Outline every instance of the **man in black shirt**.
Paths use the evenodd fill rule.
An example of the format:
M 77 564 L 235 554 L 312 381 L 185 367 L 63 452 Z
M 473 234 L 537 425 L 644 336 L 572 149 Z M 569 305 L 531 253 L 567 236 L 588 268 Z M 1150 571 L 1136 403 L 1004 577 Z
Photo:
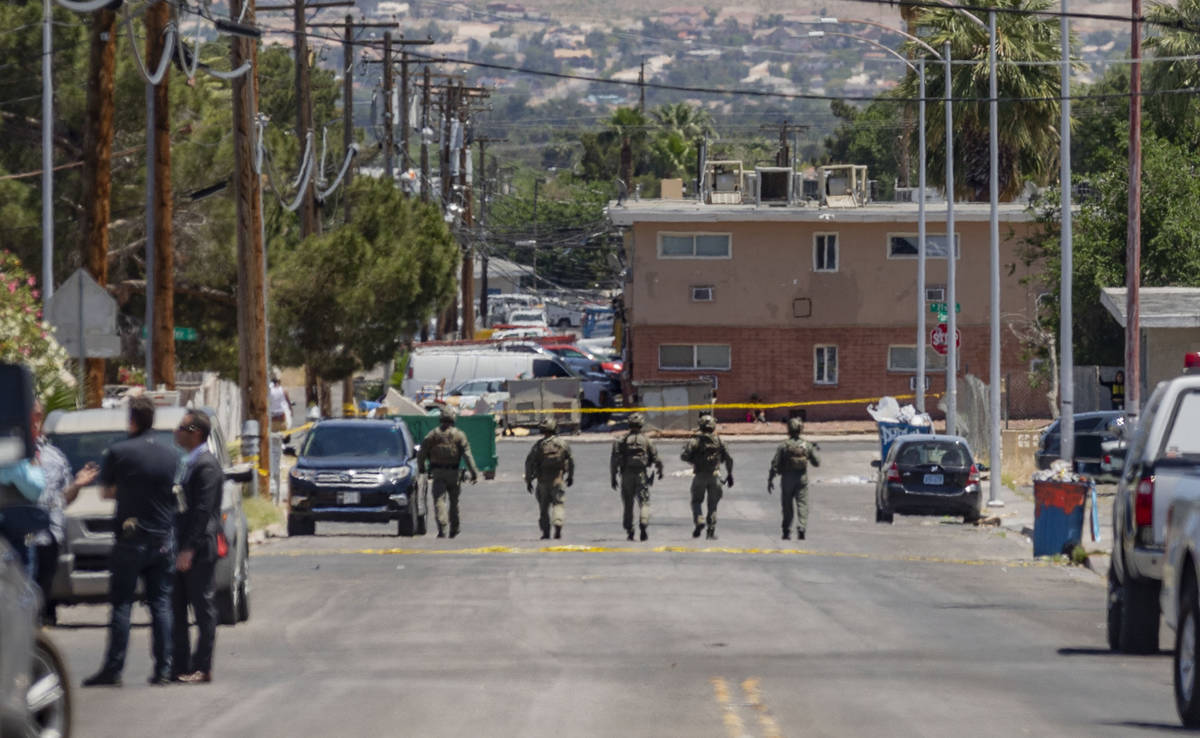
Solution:
M 174 522 L 178 507 L 173 487 L 180 459 L 178 451 L 173 445 L 156 441 L 151 433 L 155 411 L 152 401 L 145 397 L 134 397 L 129 404 L 129 438 L 115 444 L 104 453 L 99 477 L 106 498 L 116 498 L 115 542 L 110 563 L 110 600 L 112 607 L 106 656 L 101 670 L 83 682 L 83 686 L 120 685 L 129 637 L 131 609 L 138 579 L 144 579 L 146 601 L 152 616 L 152 647 L 155 665 L 148 682 L 155 685 L 169 684 L 172 676 L 172 630 L 171 589 L 174 572 Z

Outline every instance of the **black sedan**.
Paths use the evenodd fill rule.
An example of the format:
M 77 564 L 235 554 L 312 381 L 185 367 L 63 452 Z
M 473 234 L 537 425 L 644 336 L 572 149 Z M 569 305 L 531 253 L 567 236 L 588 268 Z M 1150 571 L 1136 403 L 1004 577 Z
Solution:
M 1097 411 L 1074 414 L 1074 461 L 1075 471 L 1090 476 L 1115 479 L 1119 471 L 1114 472 L 1110 464 L 1106 469 L 1104 463 L 1104 444 L 1121 439 L 1124 420 L 1124 411 Z M 1056 419 L 1042 431 L 1035 457 L 1037 469 L 1048 469 L 1053 461 L 1061 457 L 1061 431 L 1060 420 Z
M 400 420 L 349 419 L 320 421 L 308 432 L 298 452 L 290 447 L 284 449 L 285 454 L 298 456 L 289 474 L 288 535 L 313 535 L 317 521 L 362 522 L 397 522 L 397 533 L 402 536 L 423 535 L 425 530 L 424 500 L 417 494 L 415 446 L 407 426 Z
M 959 436 L 918 434 L 898 437 L 893 443 L 886 458 L 872 463 L 880 468 L 876 491 L 876 522 L 892 523 L 894 513 L 926 515 L 961 515 L 965 522 L 973 522 L 980 517 L 981 488 L 978 468 L 973 462 L 972 455 L 965 439 Z

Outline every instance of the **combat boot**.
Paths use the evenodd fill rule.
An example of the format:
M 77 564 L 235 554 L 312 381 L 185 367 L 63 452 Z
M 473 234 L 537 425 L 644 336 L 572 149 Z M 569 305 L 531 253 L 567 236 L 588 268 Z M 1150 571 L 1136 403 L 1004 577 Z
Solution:
M 562 535 L 562 525 L 556 525 L 554 529 L 554 539 L 561 539 Z
M 454 538 L 459 534 L 459 530 L 457 526 L 450 526 L 449 537 Z
M 541 539 L 545 540 L 550 538 L 549 524 L 541 526 Z
M 715 527 L 711 527 L 707 529 L 706 540 L 717 540 L 718 538 L 716 532 Z
M 806 532 L 804 528 L 798 528 L 797 529 L 796 540 L 806 540 Z
M 635 540 L 633 527 L 628 527 L 630 528 L 626 528 L 627 536 L 627 540 L 631 541 Z
M 705 527 L 703 523 L 698 523 L 695 527 L 693 533 L 693 538 L 698 538 L 701 534 Z
M 782 540 L 790 540 L 790 529 L 786 527 L 782 529 Z
M 640 525 L 640 540 L 644 541 L 648 540 L 647 525 Z M 632 533 L 631 536 L 632 539 Z
M 445 533 L 443 527 L 439 525 L 438 528 L 437 538 L 443 538 L 445 537 Z

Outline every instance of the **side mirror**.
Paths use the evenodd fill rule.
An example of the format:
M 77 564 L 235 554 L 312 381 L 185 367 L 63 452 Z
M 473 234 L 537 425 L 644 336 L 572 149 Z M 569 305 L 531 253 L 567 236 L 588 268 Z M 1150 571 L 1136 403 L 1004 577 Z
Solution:
M 226 479 L 238 483 L 250 483 L 253 479 L 253 475 L 254 471 L 252 466 L 248 465 L 241 465 L 225 469 L 224 474 Z
M 881 468 L 882 461 L 879 459 L 873 459 L 869 462 L 871 467 L 877 469 Z
M 283 455 L 295 458 L 297 455 L 295 448 L 289 445 L 283 447 L 282 452 Z

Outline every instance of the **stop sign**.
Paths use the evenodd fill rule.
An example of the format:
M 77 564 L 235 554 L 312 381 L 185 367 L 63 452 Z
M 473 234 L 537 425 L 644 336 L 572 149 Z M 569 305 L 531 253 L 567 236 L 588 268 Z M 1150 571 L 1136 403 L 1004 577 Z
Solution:
M 940 323 L 930 332 L 930 339 L 931 345 L 935 351 L 942 355 L 946 355 L 948 351 L 948 327 L 946 323 Z M 955 337 L 955 348 L 961 347 L 961 331 L 956 328 Z

